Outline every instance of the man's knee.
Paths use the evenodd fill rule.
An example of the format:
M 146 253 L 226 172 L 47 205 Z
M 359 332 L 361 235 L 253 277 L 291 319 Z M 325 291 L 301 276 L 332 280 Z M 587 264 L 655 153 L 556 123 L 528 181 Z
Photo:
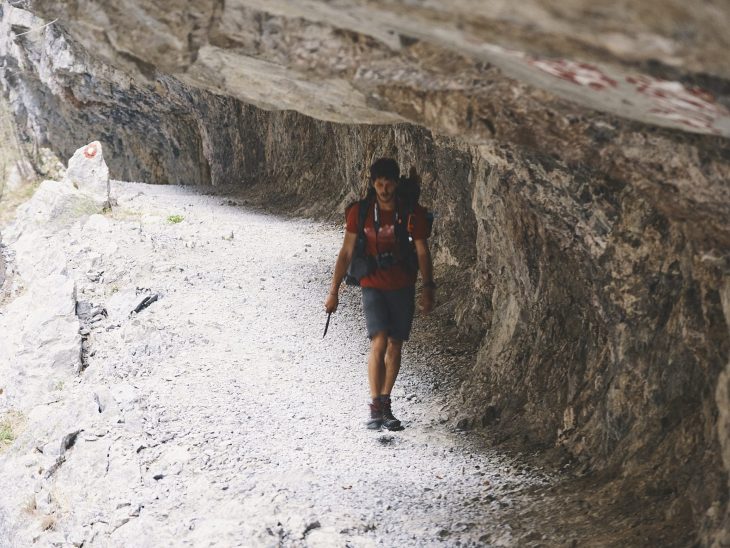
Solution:
M 380 355 L 385 354 L 388 343 L 388 339 L 386 331 L 380 331 L 374 335 L 371 339 L 371 350 L 376 353 Z
M 388 338 L 387 343 L 387 354 L 391 356 L 397 356 L 401 354 L 402 346 L 404 341 L 398 339 Z
M 389 350 L 400 351 L 402 348 L 404 341 L 399 339 L 393 339 L 395 338 L 388 337 L 387 341 Z

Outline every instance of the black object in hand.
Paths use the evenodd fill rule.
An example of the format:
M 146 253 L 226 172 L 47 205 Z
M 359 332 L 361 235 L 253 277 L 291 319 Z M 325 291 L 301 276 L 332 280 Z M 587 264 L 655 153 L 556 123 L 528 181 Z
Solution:
M 328 313 L 327 319 L 323 335 L 323 339 L 326 336 L 328 329 L 330 321 L 331 316 L 332 312 Z

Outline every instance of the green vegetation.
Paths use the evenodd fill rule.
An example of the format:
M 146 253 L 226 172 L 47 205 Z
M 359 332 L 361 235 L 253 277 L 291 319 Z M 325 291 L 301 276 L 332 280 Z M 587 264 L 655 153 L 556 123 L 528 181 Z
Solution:
M 4 421 L 0 423 L 0 444 L 8 444 L 15 440 L 15 435 L 13 431 L 12 426 L 9 422 Z
M 169 215 L 166 220 L 170 223 L 174 224 L 179 223 L 184 220 L 183 216 L 175 214 L 176 215 Z
M 11 410 L 0 416 L 0 454 L 10 447 L 11 445 L 23 431 L 26 423 L 26 418 L 22 413 Z

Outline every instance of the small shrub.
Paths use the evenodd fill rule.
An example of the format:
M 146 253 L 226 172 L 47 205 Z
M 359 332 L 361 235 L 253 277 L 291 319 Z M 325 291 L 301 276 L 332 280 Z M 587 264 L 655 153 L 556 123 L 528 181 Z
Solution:
M 167 221 L 172 224 L 174 224 L 182 222 L 184 218 L 180 215 L 176 214 L 174 215 L 170 215 L 167 217 Z

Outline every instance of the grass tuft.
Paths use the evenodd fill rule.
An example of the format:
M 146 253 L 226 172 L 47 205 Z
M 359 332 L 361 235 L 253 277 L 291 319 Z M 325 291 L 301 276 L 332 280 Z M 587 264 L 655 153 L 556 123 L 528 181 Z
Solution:
M 26 418 L 22 413 L 11 410 L 0 416 L 0 454 L 7 450 L 23 431 L 26 423 Z
M 174 215 L 170 215 L 167 217 L 167 221 L 172 224 L 174 224 L 182 222 L 184 218 L 180 215 L 176 214 Z
M 13 431 L 12 426 L 9 422 L 5 421 L 0 422 L 0 443 L 4 444 L 8 444 L 15 440 L 15 435 Z
M 25 504 L 21 507 L 22 512 L 28 514 L 32 514 L 36 511 L 37 507 L 35 496 L 31 495 L 26 500 Z

